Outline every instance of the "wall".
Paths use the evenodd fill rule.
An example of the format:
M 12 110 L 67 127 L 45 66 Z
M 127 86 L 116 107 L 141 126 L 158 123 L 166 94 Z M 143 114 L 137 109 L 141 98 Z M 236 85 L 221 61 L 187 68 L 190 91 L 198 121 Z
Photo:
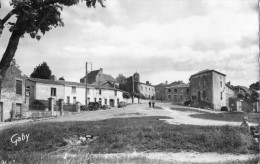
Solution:
M 226 102 L 226 106 L 230 107 L 229 103 L 230 104 L 229 102 L 230 98 L 231 97 L 235 97 L 235 92 L 231 89 L 229 87 L 225 86 L 225 92 Z
M 47 84 L 40 83 L 36 83 L 35 95 L 35 99 L 42 100 L 48 100 L 48 98 L 52 97 L 57 101 L 59 99 L 63 99 L 64 97 L 64 87 L 63 85 Z M 56 88 L 56 96 L 51 96 L 51 88 Z
M 169 87 L 165 88 L 165 90 L 166 100 L 171 101 L 178 104 L 182 104 L 185 100 L 188 100 L 190 96 L 189 96 L 190 91 L 189 87 L 185 87 L 171 86 L 173 87 Z M 170 94 L 170 98 L 169 96 Z
M 212 106 L 213 108 L 213 76 L 212 72 L 207 72 L 201 74 L 192 76 L 190 79 L 190 93 L 191 105 L 196 107 L 207 106 Z M 199 96 L 200 94 L 200 98 Z
M 85 87 L 81 86 L 75 86 L 76 88 L 76 93 L 73 93 L 72 90 L 72 86 L 68 85 L 70 86 L 66 85 L 65 88 L 65 92 L 64 96 L 63 100 L 64 98 L 64 102 L 65 104 L 69 103 L 67 101 L 67 97 L 70 97 L 70 103 L 73 104 L 73 97 L 76 97 L 76 102 L 80 102 L 83 106 L 85 103 Z
M 226 85 L 225 76 L 222 75 L 215 72 L 213 72 L 213 97 L 214 95 L 213 100 L 214 110 L 220 110 L 222 106 L 227 106 L 226 101 L 225 87 Z M 219 83 L 222 82 L 222 85 Z M 221 96 L 221 92 L 222 94 L 222 99 Z
M 144 84 L 140 83 L 138 84 L 138 88 L 140 92 L 141 93 L 147 98 L 152 98 L 152 96 L 155 96 L 155 90 L 154 86 Z
M 3 105 L 2 112 L 0 109 L 0 122 L 10 118 L 10 113 L 14 107 L 15 108 L 19 113 L 28 110 L 28 100 L 26 100 L 25 81 L 25 77 L 23 76 L 21 71 L 15 66 L 11 64 L 6 73 L 6 75 L 4 79 L 3 79 L 1 95 L 1 104 Z M 20 80 L 22 83 L 22 94 L 16 94 L 16 80 Z M 16 104 L 20 104 L 21 105 L 19 111 L 18 110 L 18 105 L 16 108 Z

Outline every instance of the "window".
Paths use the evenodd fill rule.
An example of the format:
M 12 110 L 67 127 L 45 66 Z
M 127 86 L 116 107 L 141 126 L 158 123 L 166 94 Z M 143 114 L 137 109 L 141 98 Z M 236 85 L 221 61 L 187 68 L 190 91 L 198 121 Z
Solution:
M 180 99 L 183 99 L 183 97 L 184 96 L 180 95 Z
M 74 86 L 72 86 L 72 93 L 76 93 L 76 87 Z
M 204 79 L 203 84 L 203 88 L 207 87 L 206 86 L 206 81 Z
M 222 81 L 220 81 L 220 87 L 222 87 Z
M 187 89 L 187 92 L 189 92 L 189 89 Z
M 174 89 L 175 92 L 177 92 L 177 89 Z
M 99 103 L 102 104 L 102 100 L 103 99 L 99 98 Z
M 51 96 L 56 96 L 56 88 L 51 88 Z
M 22 95 L 22 81 L 20 80 L 16 80 L 16 94 Z
M 105 105 L 107 105 L 107 99 L 105 99 Z
M 100 88 L 99 93 L 100 96 L 102 94 L 102 90 Z
M 114 91 L 114 95 L 117 96 L 117 91 Z
M 174 100 L 177 100 L 177 95 L 174 95 Z
M 223 92 L 220 92 L 220 99 L 222 100 L 223 99 L 223 95 L 222 94 Z
M 206 96 L 206 92 L 205 89 L 202 93 L 202 96 L 205 100 Z
M 87 94 L 89 94 L 89 88 L 87 88 Z
M 195 100 L 196 98 L 196 96 L 192 96 L 192 99 Z
M 94 102 L 96 102 L 96 98 L 94 98 Z
M 168 100 L 171 100 L 171 95 L 168 95 Z
M 70 104 L 70 98 L 71 97 L 67 96 L 67 104 Z
M 168 89 L 168 92 L 171 92 L 171 89 Z
M 76 104 L 76 97 L 73 97 L 73 104 Z

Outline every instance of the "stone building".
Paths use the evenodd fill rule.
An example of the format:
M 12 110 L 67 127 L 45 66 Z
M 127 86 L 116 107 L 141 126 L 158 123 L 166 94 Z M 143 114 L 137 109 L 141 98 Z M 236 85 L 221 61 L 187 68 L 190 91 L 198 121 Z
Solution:
M 28 105 L 29 101 L 28 94 L 25 87 L 25 79 L 27 78 L 18 67 L 15 62 L 16 61 L 13 61 L 7 71 L 4 79 L 3 80 L 1 93 L 0 106 L 0 122 L 2 122 L 10 118 L 11 116 L 11 111 L 13 111 L 14 116 L 18 116 L 23 114 L 23 112 L 28 110 Z
M 152 85 L 151 84 L 149 81 L 145 81 L 147 82 L 145 83 L 140 82 L 140 75 L 138 73 L 134 73 L 133 78 L 134 76 L 134 81 L 137 83 L 138 89 L 139 90 L 141 94 L 143 94 L 145 98 L 150 99 L 154 97 L 155 97 L 155 87 Z
M 119 84 L 116 79 L 114 79 L 111 75 L 105 74 L 104 75 L 103 70 L 101 67 L 99 70 L 95 70 L 88 73 L 88 84 L 97 83 L 109 82 L 110 83 L 113 85 L 115 86 L 113 87 L 118 87 L 119 85 Z M 80 83 L 85 83 L 86 76 L 84 76 L 84 77 L 80 79 Z
M 184 101 L 189 100 L 190 94 L 190 88 L 189 84 L 182 83 L 182 84 L 173 85 L 168 87 L 165 87 L 165 92 L 166 100 L 169 101 L 170 101 L 177 104 L 183 104 Z
M 190 87 L 191 105 L 196 107 L 209 108 L 216 110 L 220 110 L 222 106 L 227 106 L 225 90 L 226 86 L 226 75 L 217 71 L 213 70 L 204 70 L 190 76 Z

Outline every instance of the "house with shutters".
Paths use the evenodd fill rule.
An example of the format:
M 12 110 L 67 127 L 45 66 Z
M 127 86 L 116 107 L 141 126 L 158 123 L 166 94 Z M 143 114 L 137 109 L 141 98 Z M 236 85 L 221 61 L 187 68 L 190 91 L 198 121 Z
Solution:
M 13 116 L 15 116 L 22 115 L 24 111 L 28 111 L 29 98 L 25 87 L 25 83 L 27 76 L 22 73 L 22 72 L 16 64 L 14 59 L 10 65 L 10 66 L 7 70 L 6 74 L 3 80 L 2 85 L 1 95 L 0 102 L 0 122 L 2 122 L 10 118 L 11 118 L 11 111 L 13 111 Z
M 26 87 L 30 90 L 30 103 L 42 101 L 46 101 L 50 98 L 52 98 L 56 101 L 63 99 L 65 104 L 69 105 L 76 104 L 78 101 L 81 105 L 85 105 L 85 97 L 86 87 L 85 83 L 74 82 L 62 80 L 56 80 L 55 78 L 51 79 L 28 78 L 26 83 Z M 123 91 L 116 88 L 115 89 L 113 84 L 108 81 L 104 81 L 102 82 L 96 82 L 87 85 L 87 94 L 88 102 L 99 102 L 103 105 L 118 106 L 119 102 L 123 101 Z
M 190 88 L 189 84 L 181 83 L 180 84 L 174 85 L 167 87 L 165 87 L 165 93 L 167 102 L 168 101 L 170 101 L 176 104 L 183 104 L 183 102 L 190 99 Z
M 207 69 L 194 74 L 190 76 L 190 89 L 191 105 L 196 107 L 209 108 L 216 110 L 220 110 L 222 106 L 227 106 L 225 90 L 226 82 L 226 75 L 222 73 L 215 70 L 209 70 Z

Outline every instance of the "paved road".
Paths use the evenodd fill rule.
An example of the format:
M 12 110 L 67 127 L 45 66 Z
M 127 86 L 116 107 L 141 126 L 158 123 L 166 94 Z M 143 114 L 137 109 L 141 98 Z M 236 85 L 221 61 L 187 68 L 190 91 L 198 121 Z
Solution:
M 189 112 L 185 111 L 185 112 L 174 110 L 169 109 L 172 108 L 185 108 L 182 106 L 173 105 L 169 103 L 156 103 L 156 106 L 162 107 L 161 108 L 149 108 L 147 103 L 144 104 L 132 104 L 124 108 L 115 108 L 106 110 L 94 111 L 83 112 L 77 115 L 57 118 L 48 120 L 45 121 L 57 122 L 64 121 L 91 121 L 107 119 L 112 118 L 133 117 L 154 116 L 164 116 L 171 117 L 168 119 L 162 119 L 164 120 L 168 123 L 173 124 L 181 124 L 204 125 L 216 125 L 214 126 L 223 125 L 227 125 L 238 126 L 242 123 L 240 122 L 228 122 L 224 121 L 208 120 L 198 118 L 194 118 L 189 116 L 191 114 L 197 113 L 197 110 L 210 112 L 211 113 L 221 113 L 218 111 L 212 111 L 203 109 L 193 108 L 195 112 Z

